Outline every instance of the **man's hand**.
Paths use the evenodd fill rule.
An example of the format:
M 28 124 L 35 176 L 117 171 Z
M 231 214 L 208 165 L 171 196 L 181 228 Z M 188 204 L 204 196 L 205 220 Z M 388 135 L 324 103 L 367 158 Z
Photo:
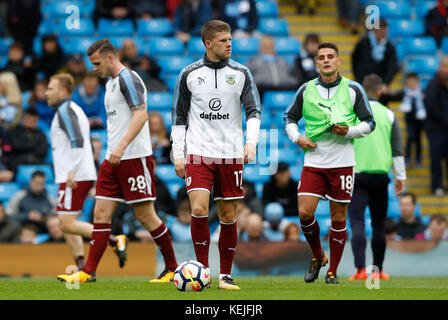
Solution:
M 72 189 L 76 189 L 77 187 L 77 183 L 74 181 L 75 173 L 76 172 L 70 171 L 67 177 L 66 184 L 66 186 Z
M 345 136 L 347 134 L 349 126 L 334 124 L 331 129 L 331 133 L 336 134 L 334 135 Z
M 127 148 L 120 144 L 118 144 L 112 151 L 109 157 L 109 159 L 108 161 L 111 166 L 117 166 L 120 164 L 121 160 L 122 157 L 125 151 L 125 149 Z
M 256 156 L 256 146 L 251 143 L 246 143 L 246 145 L 244 147 L 244 163 L 248 163 L 254 160 Z
M 297 141 L 297 144 L 303 149 L 313 149 L 317 147 L 317 144 L 308 138 L 309 137 L 304 136 L 300 136 Z
M 176 174 L 176 175 L 183 179 L 185 179 L 186 169 L 186 163 L 184 158 L 177 158 L 179 159 L 175 159 L 174 166 Z
M 43 216 L 39 211 L 35 210 L 31 210 L 28 215 L 29 220 L 37 222 L 39 222 L 43 221 Z
M 404 192 L 405 188 L 405 181 L 403 180 L 395 180 L 395 196 L 399 196 L 400 195 Z

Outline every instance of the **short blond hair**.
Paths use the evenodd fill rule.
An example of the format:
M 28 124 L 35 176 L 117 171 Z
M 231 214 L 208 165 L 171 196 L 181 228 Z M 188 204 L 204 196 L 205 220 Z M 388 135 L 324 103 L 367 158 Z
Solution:
M 204 44 L 206 40 L 212 40 L 214 37 L 216 33 L 222 32 L 226 32 L 230 33 L 231 32 L 231 28 L 229 24 L 223 21 L 214 19 L 216 20 L 211 20 L 206 23 L 205 23 L 201 29 L 201 37 Z
M 74 79 L 72 75 L 68 73 L 60 73 L 62 74 L 57 74 L 52 76 L 49 81 L 53 80 L 57 80 L 59 82 L 59 86 L 66 89 L 69 95 L 70 93 L 70 96 L 73 92 L 75 88 L 75 83 Z

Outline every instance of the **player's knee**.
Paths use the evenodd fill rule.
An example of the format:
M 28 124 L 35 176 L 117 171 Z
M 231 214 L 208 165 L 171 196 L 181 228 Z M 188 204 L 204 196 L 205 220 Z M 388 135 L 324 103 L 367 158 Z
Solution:
M 67 221 L 63 220 L 59 220 L 59 226 L 62 232 L 67 233 L 71 231 L 71 224 Z
M 300 208 L 299 206 L 299 218 L 302 220 L 306 221 L 312 219 L 314 217 L 314 213 L 310 211 L 305 209 L 306 208 Z
M 208 214 L 208 207 L 203 205 L 193 205 L 192 208 L 192 215 L 197 216 L 207 216 Z
M 99 206 L 94 208 L 94 223 L 110 223 L 111 219 L 111 217 L 109 211 L 105 208 Z

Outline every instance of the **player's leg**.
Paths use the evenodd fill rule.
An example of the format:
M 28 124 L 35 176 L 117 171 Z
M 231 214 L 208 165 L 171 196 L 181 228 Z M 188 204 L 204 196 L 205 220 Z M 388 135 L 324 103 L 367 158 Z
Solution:
M 149 232 L 160 250 L 165 262 L 165 269 L 159 277 L 150 281 L 151 282 L 167 282 L 171 281 L 174 275 L 174 272 L 177 267 L 177 263 L 169 231 L 157 214 L 154 207 L 154 201 L 147 201 L 143 202 L 139 202 L 132 205 L 135 213 L 136 217 Z
M 386 247 L 385 222 L 387 217 L 388 199 L 388 185 L 390 180 L 387 175 L 375 175 L 375 183 L 369 196 L 370 200 L 369 204 L 371 211 L 372 234 L 371 245 L 373 256 L 373 265 L 377 266 L 380 272 L 378 276 L 382 279 L 389 279 L 390 277 L 383 270 L 383 264 L 385 255 Z
M 218 242 L 218 246 L 220 257 L 220 271 L 218 288 L 223 289 L 238 290 L 241 288 L 235 284 L 231 276 L 231 270 L 238 241 L 237 220 L 237 213 L 238 199 L 233 200 L 218 200 L 218 213 L 220 224 L 220 233 Z
M 353 276 L 348 279 L 350 280 L 365 280 L 367 276 L 365 268 L 365 262 L 366 260 L 365 255 L 366 247 L 365 218 L 365 210 L 369 201 L 368 178 L 366 175 L 361 173 L 356 175 L 355 183 L 352 200 L 348 207 L 348 211 L 352 234 L 351 242 L 354 259 L 354 263 L 357 270 Z
M 108 245 L 111 231 L 111 222 L 113 213 L 117 206 L 118 202 L 112 200 L 97 198 L 96 201 L 94 211 L 94 222 L 90 244 L 90 248 L 88 258 L 82 271 L 76 273 L 71 275 L 62 275 L 57 277 L 60 281 L 73 282 L 77 281 L 82 282 L 89 282 L 96 281 L 95 273 L 99 263 Z
M 326 169 L 327 178 L 329 182 L 329 188 L 326 197 L 331 200 L 330 205 L 331 228 L 329 233 L 330 255 L 330 265 L 326 277 L 326 283 L 339 283 L 336 276 L 338 266 L 344 250 L 347 234 L 346 219 L 348 206 L 351 201 L 352 197 L 355 176 L 353 167 L 346 167 L 342 168 Z
M 80 271 L 84 266 L 85 264 L 84 251 L 83 242 L 83 238 L 79 235 L 67 233 L 64 232 L 64 237 L 66 242 L 69 247 L 71 253 L 74 258 L 76 265 Z
M 193 190 L 188 193 L 190 201 L 192 213 L 191 228 L 191 234 L 196 257 L 197 261 L 203 264 L 207 268 L 209 268 L 209 257 L 210 235 L 208 220 L 210 194 L 208 190 Z

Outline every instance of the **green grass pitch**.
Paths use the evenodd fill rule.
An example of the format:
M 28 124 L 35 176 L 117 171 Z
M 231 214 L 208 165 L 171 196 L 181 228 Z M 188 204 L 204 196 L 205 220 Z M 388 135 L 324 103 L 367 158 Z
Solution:
M 99 277 L 96 283 L 89 283 L 79 284 L 79 289 L 68 289 L 65 284 L 58 281 L 54 278 L 6 278 L 0 279 L 0 300 L 128 300 L 255 300 L 396 300 L 448 300 L 448 277 L 394 277 L 389 280 L 380 281 L 379 289 L 368 289 L 364 281 L 350 281 L 346 278 L 342 277 L 339 285 L 325 284 L 323 275 L 315 283 L 309 284 L 303 282 L 303 277 L 239 277 L 234 280 L 243 290 L 237 291 L 217 290 L 217 279 L 213 278 L 212 289 L 205 289 L 201 292 L 179 292 L 173 283 L 155 284 L 148 283 L 148 278 L 138 278 L 134 277 L 122 278 Z

